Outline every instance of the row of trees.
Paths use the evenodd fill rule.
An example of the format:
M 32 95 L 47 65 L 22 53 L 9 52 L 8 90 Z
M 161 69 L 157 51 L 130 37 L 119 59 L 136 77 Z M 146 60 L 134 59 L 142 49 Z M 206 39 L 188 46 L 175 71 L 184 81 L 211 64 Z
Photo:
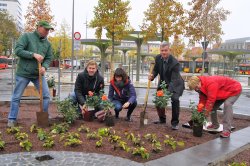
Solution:
M 144 13 L 145 17 L 141 29 L 143 38 L 140 42 L 155 39 L 162 41 L 168 41 L 172 36 L 174 39 L 172 46 L 172 53 L 177 57 L 182 54 L 185 45 L 181 39 L 180 40 L 181 35 L 188 37 L 191 44 L 206 40 L 212 43 L 220 43 L 221 39 L 220 37 L 223 33 L 221 26 L 221 22 L 226 20 L 227 15 L 231 12 L 217 7 L 221 0 L 191 0 L 188 4 L 190 9 L 186 10 L 180 2 L 176 0 L 152 0 L 152 1 L 148 8 Z M 121 40 L 134 30 L 129 23 L 128 13 L 131 9 L 129 0 L 99 0 L 97 5 L 94 9 L 94 17 L 90 23 L 90 27 L 95 28 L 96 32 L 96 37 L 100 40 L 105 33 L 106 37 L 111 39 L 112 43 L 112 47 L 111 62 L 113 62 L 115 41 Z M 41 19 L 46 20 L 55 26 L 54 17 L 51 13 L 50 6 L 45 0 L 34 0 L 29 3 L 27 13 L 25 16 L 26 22 L 25 31 L 33 31 L 36 27 L 36 23 Z M 60 28 L 50 40 L 52 43 L 55 59 L 60 54 L 58 49 L 61 40 L 61 54 L 62 58 L 67 58 L 71 53 L 71 44 L 70 27 L 65 21 L 61 24 Z M 0 28 L 6 30 L 9 28 Z
M 221 0 L 191 0 L 188 4 L 190 9 L 186 10 L 181 3 L 176 0 L 152 0 L 152 1 L 148 8 L 144 13 L 145 17 L 141 29 L 145 37 L 145 41 L 153 38 L 157 38 L 161 40 L 169 41 L 169 37 L 174 37 L 173 48 L 175 56 L 181 54 L 184 47 L 183 43 L 180 39 L 180 34 L 188 37 L 191 44 L 202 41 L 205 39 L 211 43 L 220 43 L 221 39 L 220 37 L 223 33 L 221 26 L 221 22 L 226 20 L 227 16 L 230 12 L 221 8 L 217 7 Z M 129 0 L 99 0 L 97 5 L 94 9 L 94 17 L 90 23 L 90 27 L 97 29 L 95 33 L 98 39 L 101 39 L 105 32 L 106 37 L 111 39 L 113 43 L 117 40 L 121 40 L 125 36 L 129 34 L 133 29 L 130 25 L 128 17 L 128 13 L 131 9 Z M 26 24 L 25 31 L 31 31 L 35 29 L 37 21 L 43 19 L 48 21 L 55 25 L 54 18 L 51 14 L 50 5 L 44 0 L 33 0 L 29 5 L 27 13 L 25 16 L 26 20 Z M 56 44 L 60 39 L 62 42 L 62 56 L 65 57 L 70 54 L 69 52 L 72 48 L 65 48 L 70 46 L 70 34 L 69 32 L 70 28 L 64 21 L 61 25 L 61 29 L 54 35 L 55 39 L 51 38 L 55 49 L 58 44 Z M 111 60 L 114 55 L 114 51 L 112 52 Z M 112 45 L 112 50 L 114 50 L 114 43 Z
M 12 53 L 12 47 L 15 39 L 17 39 L 19 35 L 19 33 L 15 24 L 12 16 L 10 16 L 7 12 L 3 11 L 0 11 L 0 52 L 3 55 L 7 56 Z

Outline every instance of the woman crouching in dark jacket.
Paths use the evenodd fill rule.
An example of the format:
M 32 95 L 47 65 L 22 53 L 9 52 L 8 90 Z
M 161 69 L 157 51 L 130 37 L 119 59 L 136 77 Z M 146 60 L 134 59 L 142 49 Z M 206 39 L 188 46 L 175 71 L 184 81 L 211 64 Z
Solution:
M 133 85 L 129 79 L 127 73 L 121 68 L 117 68 L 114 74 L 114 76 L 112 80 L 110 81 L 108 98 L 115 105 L 115 114 L 116 118 L 119 118 L 119 112 L 123 109 L 128 109 L 127 114 L 126 121 L 132 121 L 131 116 L 131 115 L 137 104 L 136 98 L 136 94 L 135 89 Z

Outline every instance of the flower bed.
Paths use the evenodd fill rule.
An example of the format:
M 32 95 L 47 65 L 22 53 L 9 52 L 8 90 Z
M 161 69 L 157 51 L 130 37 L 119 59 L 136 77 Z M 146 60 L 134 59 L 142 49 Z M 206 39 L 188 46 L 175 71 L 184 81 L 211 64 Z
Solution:
M 51 138 L 54 140 L 54 146 L 50 148 L 44 146 L 45 141 L 41 141 L 38 137 L 38 133 L 30 132 L 30 128 L 36 121 L 36 115 L 34 111 L 37 110 L 37 105 L 33 105 L 21 104 L 18 122 L 21 127 L 22 125 L 21 132 L 27 133 L 32 146 L 31 151 L 75 151 L 93 153 L 99 153 L 108 154 L 125 158 L 139 162 L 146 162 L 150 160 L 156 159 L 181 150 L 200 144 L 219 137 L 219 133 L 214 135 L 204 132 L 201 138 L 192 136 L 192 130 L 180 127 L 178 131 L 172 131 L 170 123 L 171 113 L 170 109 L 167 109 L 167 124 L 161 125 L 152 124 L 153 121 L 157 119 L 157 114 L 155 108 L 148 108 L 149 122 L 150 124 L 141 129 L 139 126 L 139 115 L 142 108 L 137 107 L 132 116 L 134 122 L 128 122 L 123 119 L 126 117 L 126 111 L 121 111 L 121 118 L 115 121 L 115 126 L 110 130 L 112 134 L 114 129 L 116 136 L 121 137 L 120 140 L 124 141 L 131 150 L 130 152 L 127 152 L 118 146 L 114 141 L 118 138 L 113 135 L 113 137 L 107 136 L 109 137 L 102 136 L 102 141 L 99 136 L 97 139 L 89 139 L 93 137 L 87 134 L 101 133 L 105 135 L 106 131 L 100 131 L 101 128 L 107 128 L 104 123 L 101 123 L 96 120 L 92 122 L 84 122 L 81 120 L 77 120 L 74 124 L 70 125 L 68 130 L 63 139 L 61 134 L 58 134 L 57 130 L 63 131 L 59 126 L 47 128 L 44 130 L 48 133 L 52 131 L 52 129 L 56 136 Z M 19 146 L 20 141 L 16 139 L 14 134 L 8 134 L 6 131 L 6 120 L 0 120 L 0 130 L 2 133 L 2 140 L 5 141 L 5 149 L 0 150 L 0 154 L 12 153 L 17 152 L 22 152 L 27 151 Z M 237 130 L 241 129 L 250 125 L 250 120 L 233 119 L 233 124 Z M 184 109 L 182 109 L 180 113 L 180 125 L 191 119 L 191 112 Z M 51 104 L 50 107 L 51 117 L 57 117 L 58 115 L 55 104 Z M 1 116 L 7 117 L 7 114 L 10 108 L 5 105 L 1 107 Z M 138 133 L 141 137 L 141 143 L 144 142 L 143 146 L 147 151 L 141 148 L 135 146 L 139 138 Z M 174 148 L 175 143 L 183 141 L 185 145 L 181 146 L 178 145 Z M 57 123 L 61 123 L 63 119 L 57 118 L 53 122 Z M 166 135 L 174 139 L 166 141 Z M 52 144 L 49 137 L 46 146 Z M 159 150 L 159 144 L 155 140 L 160 142 L 162 150 Z M 89 128 L 89 133 L 85 133 L 86 128 Z M 147 160 L 147 154 L 143 152 L 149 152 L 149 157 Z M 66 141 L 68 145 L 74 145 L 72 146 L 65 146 Z M 79 133 L 79 138 L 75 133 Z M 99 148 L 96 146 L 102 144 Z M 77 130 L 82 127 L 81 131 Z M 142 159 L 142 155 L 146 157 Z M 130 134 L 133 133 L 134 137 Z M 82 144 L 76 145 L 81 142 Z M 154 141 L 156 145 L 153 145 Z M 42 139 L 42 134 L 40 134 Z

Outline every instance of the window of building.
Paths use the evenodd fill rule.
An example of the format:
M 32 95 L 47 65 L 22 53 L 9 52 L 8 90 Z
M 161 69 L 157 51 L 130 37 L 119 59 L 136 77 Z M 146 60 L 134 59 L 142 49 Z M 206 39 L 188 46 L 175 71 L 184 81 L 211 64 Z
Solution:
M 7 4 L 1 3 L 0 2 L 0 6 L 7 6 Z

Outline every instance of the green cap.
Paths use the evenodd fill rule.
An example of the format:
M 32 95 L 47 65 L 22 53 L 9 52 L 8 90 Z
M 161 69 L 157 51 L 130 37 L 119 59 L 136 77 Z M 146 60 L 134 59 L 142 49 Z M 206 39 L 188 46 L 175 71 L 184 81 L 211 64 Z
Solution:
M 51 29 L 54 30 L 54 29 L 47 21 L 43 20 L 42 20 L 38 22 L 38 26 L 41 26 L 47 29 Z

